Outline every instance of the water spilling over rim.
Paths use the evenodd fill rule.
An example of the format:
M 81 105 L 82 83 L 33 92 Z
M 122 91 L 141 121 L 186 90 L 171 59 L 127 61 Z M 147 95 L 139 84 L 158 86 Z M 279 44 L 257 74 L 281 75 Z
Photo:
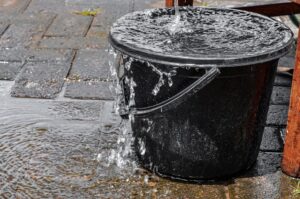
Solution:
M 175 34 L 171 34 L 168 29 L 173 21 L 174 15 L 174 8 L 169 8 L 151 9 L 130 13 L 122 17 L 113 24 L 110 33 L 110 42 L 114 48 L 123 53 L 136 58 L 156 63 L 181 66 L 186 66 L 207 67 L 211 66 L 228 67 L 255 64 L 264 62 L 276 59 L 286 54 L 291 47 L 293 40 L 293 34 L 290 29 L 283 24 L 266 16 L 239 10 L 215 8 L 189 7 L 180 7 L 181 24 L 185 26 L 180 26 L 181 30 L 177 30 Z

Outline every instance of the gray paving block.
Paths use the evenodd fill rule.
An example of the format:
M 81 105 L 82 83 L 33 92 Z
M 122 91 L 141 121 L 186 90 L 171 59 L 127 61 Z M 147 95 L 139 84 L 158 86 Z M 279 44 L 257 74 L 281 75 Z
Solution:
M 14 48 L 10 49 L 0 49 L 0 61 L 15 62 L 38 62 L 57 63 L 71 63 L 75 53 L 73 50 L 65 49 L 33 49 L 17 48 Z
M 103 48 L 109 45 L 107 39 L 98 38 L 94 37 L 67 37 L 69 38 L 63 37 L 47 37 L 43 39 L 42 39 L 39 46 L 42 48 L 46 48 L 63 49 L 96 49 Z
M 21 69 L 23 65 L 23 63 L 19 62 L 12 62 L 0 61 L 0 80 L 14 80 L 18 73 Z
M 58 16 L 51 25 L 47 31 L 45 35 L 48 36 L 64 36 L 68 37 L 73 36 L 85 36 L 89 28 L 93 18 L 89 16 L 84 16 L 72 14 L 64 14 Z
M 46 0 L 32 0 L 30 4 L 26 10 L 25 13 L 37 13 L 45 11 L 49 11 L 57 13 L 63 13 L 66 11 L 65 2 L 66 1 L 58 0 L 50 0 L 52 1 Z
M 27 13 L 15 15 L 10 15 L 8 16 L 4 15 L 0 15 L 0 23 L 15 24 L 38 24 L 36 23 L 40 24 L 52 22 L 52 21 L 56 15 L 55 13 L 47 12 L 45 13 Z
M 7 23 L 1 23 L 0 21 L 0 38 L 2 35 L 8 27 L 10 25 Z
M 280 126 L 285 126 L 287 123 L 288 108 L 290 108 L 286 105 L 270 105 L 269 109 L 266 123 L 267 125 Z
M 48 24 L 44 23 L 46 24 L 12 24 L 0 39 L 0 48 L 7 48 L 26 47 L 31 46 L 36 44 L 40 40 L 44 33 L 48 25 Z
M 289 103 L 290 98 L 290 94 L 291 88 L 289 87 L 285 87 L 275 86 L 274 85 L 273 90 L 271 97 L 271 104 L 286 105 L 290 104 Z
M 105 39 L 108 38 L 109 28 L 106 29 L 100 26 L 91 26 L 87 34 L 87 37 L 97 37 Z
M 70 73 L 69 78 L 71 79 L 92 80 L 105 80 L 107 81 L 110 75 L 110 73 L 108 61 L 108 53 L 104 50 L 106 49 L 102 49 L 98 50 L 80 50 L 78 51 L 71 70 Z
M 70 65 L 66 64 L 40 63 L 27 63 L 23 68 L 18 76 L 15 81 L 15 84 L 12 89 L 11 96 L 18 97 L 42 98 L 54 99 L 61 90 L 64 83 L 64 79 L 69 71 Z
M 280 86 L 291 87 L 292 82 L 292 78 L 288 76 L 278 75 L 275 77 L 274 86 Z
M 15 0 L 13 1 L 8 1 L 4 2 L 4 6 L 0 6 L 0 13 L 3 15 L 15 15 L 19 13 L 22 13 L 28 6 L 31 1 L 32 0 Z
M 258 156 L 257 161 L 253 168 L 247 172 L 243 175 L 234 179 L 234 183 L 229 184 L 229 192 L 230 198 L 235 199 L 272 199 L 279 198 L 280 179 L 281 179 L 280 167 L 281 159 L 282 155 L 280 153 L 276 153 L 260 152 Z
M 109 82 L 94 82 L 86 81 L 83 81 L 79 82 L 68 82 L 66 89 L 65 95 L 64 96 L 68 98 L 81 99 L 87 99 L 106 100 L 113 100 L 113 95 L 109 88 L 110 84 Z
M 283 144 L 281 140 L 280 133 L 278 128 L 270 127 L 265 127 L 261 144 L 260 149 L 260 150 L 267 151 L 271 151 L 282 152 L 283 148 Z

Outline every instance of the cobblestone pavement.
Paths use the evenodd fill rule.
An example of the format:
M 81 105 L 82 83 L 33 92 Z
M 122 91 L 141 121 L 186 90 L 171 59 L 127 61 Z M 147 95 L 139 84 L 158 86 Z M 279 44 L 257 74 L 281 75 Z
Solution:
M 88 114 L 82 117 L 94 117 L 93 120 L 100 121 L 102 108 L 97 107 L 97 103 L 109 103 L 113 98 L 109 88 L 111 81 L 108 64 L 107 53 L 107 33 L 112 22 L 125 13 L 146 8 L 163 6 L 164 2 L 155 0 L 129 0 L 125 1 L 117 0 L 0 0 L 0 84 L 10 84 L 9 91 L 0 90 L 2 92 L 8 92 L 10 96 L 3 99 L 4 106 L 11 100 L 31 100 L 31 98 L 48 99 L 52 103 L 58 103 L 57 109 L 68 109 L 68 116 L 81 109 L 89 109 Z M 163 180 L 152 177 L 147 185 L 121 179 L 117 181 L 107 181 L 107 189 L 98 195 L 101 199 L 107 196 L 114 198 L 113 192 L 124 189 L 129 193 L 124 195 L 131 198 L 157 197 L 166 198 L 264 198 L 269 199 L 298 197 L 291 194 L 297 181 L 282 174 L 280 170 L 280 162 L 283 148 L 291 83 L 291 76 L 277 75 L 275 81 L 264 134 L 257 163 L 251 171 L 240 177 L 227 182 L 208 185 L 190 185 Z M 279 66 L 293 67 L 294 51 L 281 60 Z M 207 1 L 208 5 L 217 6 L 232 4 L 241 4 L 249 1 L 215 1 Z M 5 185 L 1 176 L 3 168 L 0 169 L 0 198 L 19 198 L 13 193 L 7 193 L 1 189 L 1 185 Z M 74 13 L 78 11 L 100 8 L 100 13 L 95 16 L 83 16 Z M 51 197 L 60 198 L 59 194 Z M 1 145 L 1 131 L 0 133 L 0 149 Z M 145 186 L 151 188 L 150 192 Z M 121 194 L 115 197 L 125 196 Z M 100 138 L 93 137 L 91 140 Z M 125 185 L 128 187 L 119 188 Z M 162 190 L 161 195 L 157 194 Z

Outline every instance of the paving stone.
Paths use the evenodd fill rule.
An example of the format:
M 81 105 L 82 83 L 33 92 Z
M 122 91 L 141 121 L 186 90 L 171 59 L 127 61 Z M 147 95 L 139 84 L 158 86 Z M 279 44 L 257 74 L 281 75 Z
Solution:
M 107 39 L 98 38 L 94 37 L 86 37 L 88 38 L 82 37 L 72 37 L 68 38 L 62 37 L 47 37 L 42 40 L 41 41 L 39 46 L 42 48 L 46 48 L 63 49 L 96 49 L 103 48 L 109 45 Z
M 24 66 L 19 75 L 16 79 L 15 84 L 12 89 L 11 94 L 12 96 L 17 97 L 43 98 L 47 98 L 51 99 L 55 98 L 62 88 L 64 82 L 64 78 L 65 78 L 69 70 L 70 66 L 69 64 L 65 64 L 39 63 L 29 63 Z
M 290 100 L 290 94 L 291 88 L 289 87 L 283 87 L 275 86 L 274 85 L 273 90 L 271 97 L 271 104 L 286 105 L 288 105 Z
M 113 23 L 118 19 L 124 15 L 130 12 L 131 11 L 122 9 L 118 10 L 114 9 L 113 13 L 110 13 L 113 11 L 106 10 L 102 10 L 102 12 L 100 14 L 96 15 L 93 21 L 92 26 L 98 26 L 102 28 L 104 30 L 108 31 Z M 111 14 L 106 14 L 109 13 Z
M 270 105 L 269 109 L 266 123 L 267 125 L 284 126 L 287 124 L 287 120 L 288 108 L 290 108 L 286 105 Z
M 30 0 L 3 0 L 1 1 L 0 2 L 0 13 L 6 15 L 15 15 L 24 11 L 28 6 L 30 2 Z
M 21 69 L 24 64 L 20 62 L 10 62 L 0 61 L 0 80 L 14 80 L 18 73 Z
M 10 15 L 8 16 L 4 15 L 0 15 L 0 23 L 15 24 L 25 24 L 23 23 L 30 24 L 42 24 L 46 23 L 49 24 L 53 20 L 56 15 L 55 13 L 47 12 L 45 13 L 29 13 L 14 15 Z
M 36 44 L 40 40 L 49 24 L 12 24 L 0 39 L 0 48 L 7 48 L 26 47 L 31 46 Z
M 278 75 L 275 77 L 274 86 L 280 86 L 291 87 L 292 82 L 292 78 L 288 76 Z
M 65 2 L 66 1 L 58 0 L 50 0 L 52 1 L 46 0 L 32 0 L 30 4 L 26 10 L 25 13 L 37 13 L 45 11 L 49 11 L 57 13 L 63 13 L 66 11 Z
M 106 29 L 100 26 L 91 26 L 91 27 L 88 32 L 87 35 L 87 37 L 98 37 L 103 39 L 107 39 L 108 37 L 109 28 Z
M 283 143 L 281 140 L 280 133 L 278 128 L 270 127 L 265 127 L 263 135 L 262 142 L 260 146 L 260 150 L 265 151 L 271 151 L 282 152 L 283 150 Z
M 112 93 L 109 88 L 110 84 L 109 82 L 96 82 L 86 81 L 82 81 L 80 82 L 68 82 L 64 96 L 68 98 L 81 99 L 85 99 L 104 100 L 113 100 L 114 98 Z
M 232 199 L 274 199 L 279 198 L 280 192 L 280 171 L 275 172 L 277 173 L 260 176 L 253 178 L 242 178 L 236 179 L 234 184 L 230 186 L 229 191 L 230 189 L 230 194 Z
M 234 184 L 229 184 L 229 190 L 231 198 L 238 199 L 251 199 L 255 198 L 270 199 L 278 198 L 279 192 L 281 172 L 280 171 L 280 166 L 282 154 L 278 153 L 260 152 L 255 165 L 252 169 L 245 174 L 239 177 L 234 180 Z
M 5 31 L 8 27 L 10 25 L 6 23 L 1 23 L 0 21 L 0 38 L 1 36 Z
M 109 66 L 108 61 L 108 53 L 103 49 L 99 50 L 80 50 L 78 51 L 68 78 L 71 79 L 92 80 L 106 80 L 109 78 L 110 74 Z
M 57 63 L 71 63 L 75 53 L 73 50 L 63 49 L 33 49 L 17 48 L 14 48 L 10 49 L 0 49 L 0 61 L 13 62 L 38 62 Z
M 89 16 L 84 16 L 72 14 L 64 14 L 58 16 L 51 25 L 47 31 L 45 35 L 48 36 L 64 36 L 68 37 L 73 36 L 85 36 L 88 30 L 93 18 Z

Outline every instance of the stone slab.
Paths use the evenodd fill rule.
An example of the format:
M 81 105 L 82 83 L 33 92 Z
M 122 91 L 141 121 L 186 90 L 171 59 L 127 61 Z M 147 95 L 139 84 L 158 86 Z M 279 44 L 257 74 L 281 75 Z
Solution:
M 260 150 L 265 151 L 269 151 L 282 152 L 283 150 L 283 143 L 281 139 L 279 130 L 278 128 L 270 127 L 265 127 L 262 140 L 260 147 Z
M 282 75 L 278 75 L 275 77 L 274 86 L 280 86 L 291 87 L 292 82 L 292 78 L 289 76 Z
M 229 191 L 231 198 L 236 199 L 247 199 L 260 198 L 269 199 L 278 198 L 279 194 L 281 172 L 280 171 L 280 167 L 281 159 L 282 155 L 280 153 L 276 153 L 260 152 L 255 165 L 250 171 L 243 175 L 239 177 L 234 179 L 234 183 L 229 186 Z
M 50 0 L 52 1 L 46 0 L 32 0 L 30 4 L 26 10 L 25 13 L 37 13 L 42 12 L 49 11 L 57 13 L 62 13 L 66 12 L 65 1 L 59 0 Z
M 46 23 L 48 24 L 53 20 L 56 15 L 55 13 L 47 12 L 43 13 L 26 13 L 15 15 L 0 15 L 0 23 L 15 24 L 42 24 Z
M 1 0 L 0 3 L 0 13 L 3 15 L 17 15 L 15 14 L 21 13 L 26 9 L 31 1 L 32 0 Z
M 57 63 L 71 63 L 75 53 L 73 50 L 63 49 L 32 49 L 18 48 L 15 48 L 11 49 L 0 49 L 0 61 L 15 62 L 38 62 Z
M 102 49 L 98 50 L 80 50 L 78 51 L 68 78 L 70 79 L 91 80 L 102 80 L 106 81 L 109 79 L 110 75 L 110 71 L 108 61 L 108 51 L 107 53 L 105 49 Z
M 64 49 L 100 49 L 104 48 L 108 46 L 108 42 L 107 39 L 98 38 L 94 37 L 67 37 L 69 38 L 63 37 L 46 37 L 40 41 L 39 47 L 44 48 Z
M 34 46 L 39 42 L 48 26 L 48 24 L 12 24 L 0 39 L 0 48 L 21 48 L 25 47 Z
M 71 81 L 73 82 L 68 82 L 64 96 L 68 98 L 79 99 L 84 99 L 103 100 L 112 100 L 115 98 L 114 97 L 109 87 L 111 83 L 109 82 L 97 82 L 87 81 L 75 82 Z
M 0 61 L 0 80 L 14 80 L 18 73 L 21 69 L 23 67 L 24 63 L 18 62 L 10 62 Z
M 109 30 L 110 26 L 106 28 L 104 28 L 100 26 L 91 26 L 91 27 L 88 32 L 87 35 L 87 37 L 97 37 L 105 39 L 109 38 L 108 37 Z
M 286 105 L 270 105 L 269 109 L 266 123 L 267 125 L 278 126 L 285 126 L 287 123 L 288 108 L 290 108 Z
M 7 23 L 1 23 L 0 21 L 0 38 L 2 36 L 8 27 L 10 25 Z
M 45 35 L 48 36 L 56 36 L 61 37 L 66 36 L 64 37 L 77 36 L 85 36 L 89 28 L 93 18 L 89 16 L 84 16 L 72 14 L 62 14 L 55 18 L 54 22 L 51 25 L 47 31 Z
M 273 89 L 271 97 L 271 104 L 280 105 L 289 105 L 290 97 L 291 88 L 290 87 L 286 87 L 274 86 Z
M 24 66 L 19 75 L 15 81 L 15 85 L 12 88 L 11 95 L 14 97 L 22 97 L 39 98 L 43 98 L 52 99 L 56 97 L 61 90 L 64 83 L 64 79 L 68 73 L 70 66 L 69 64 L 63 64 L 65 65 L 60 64 L 44 63 L 29 63 Z

